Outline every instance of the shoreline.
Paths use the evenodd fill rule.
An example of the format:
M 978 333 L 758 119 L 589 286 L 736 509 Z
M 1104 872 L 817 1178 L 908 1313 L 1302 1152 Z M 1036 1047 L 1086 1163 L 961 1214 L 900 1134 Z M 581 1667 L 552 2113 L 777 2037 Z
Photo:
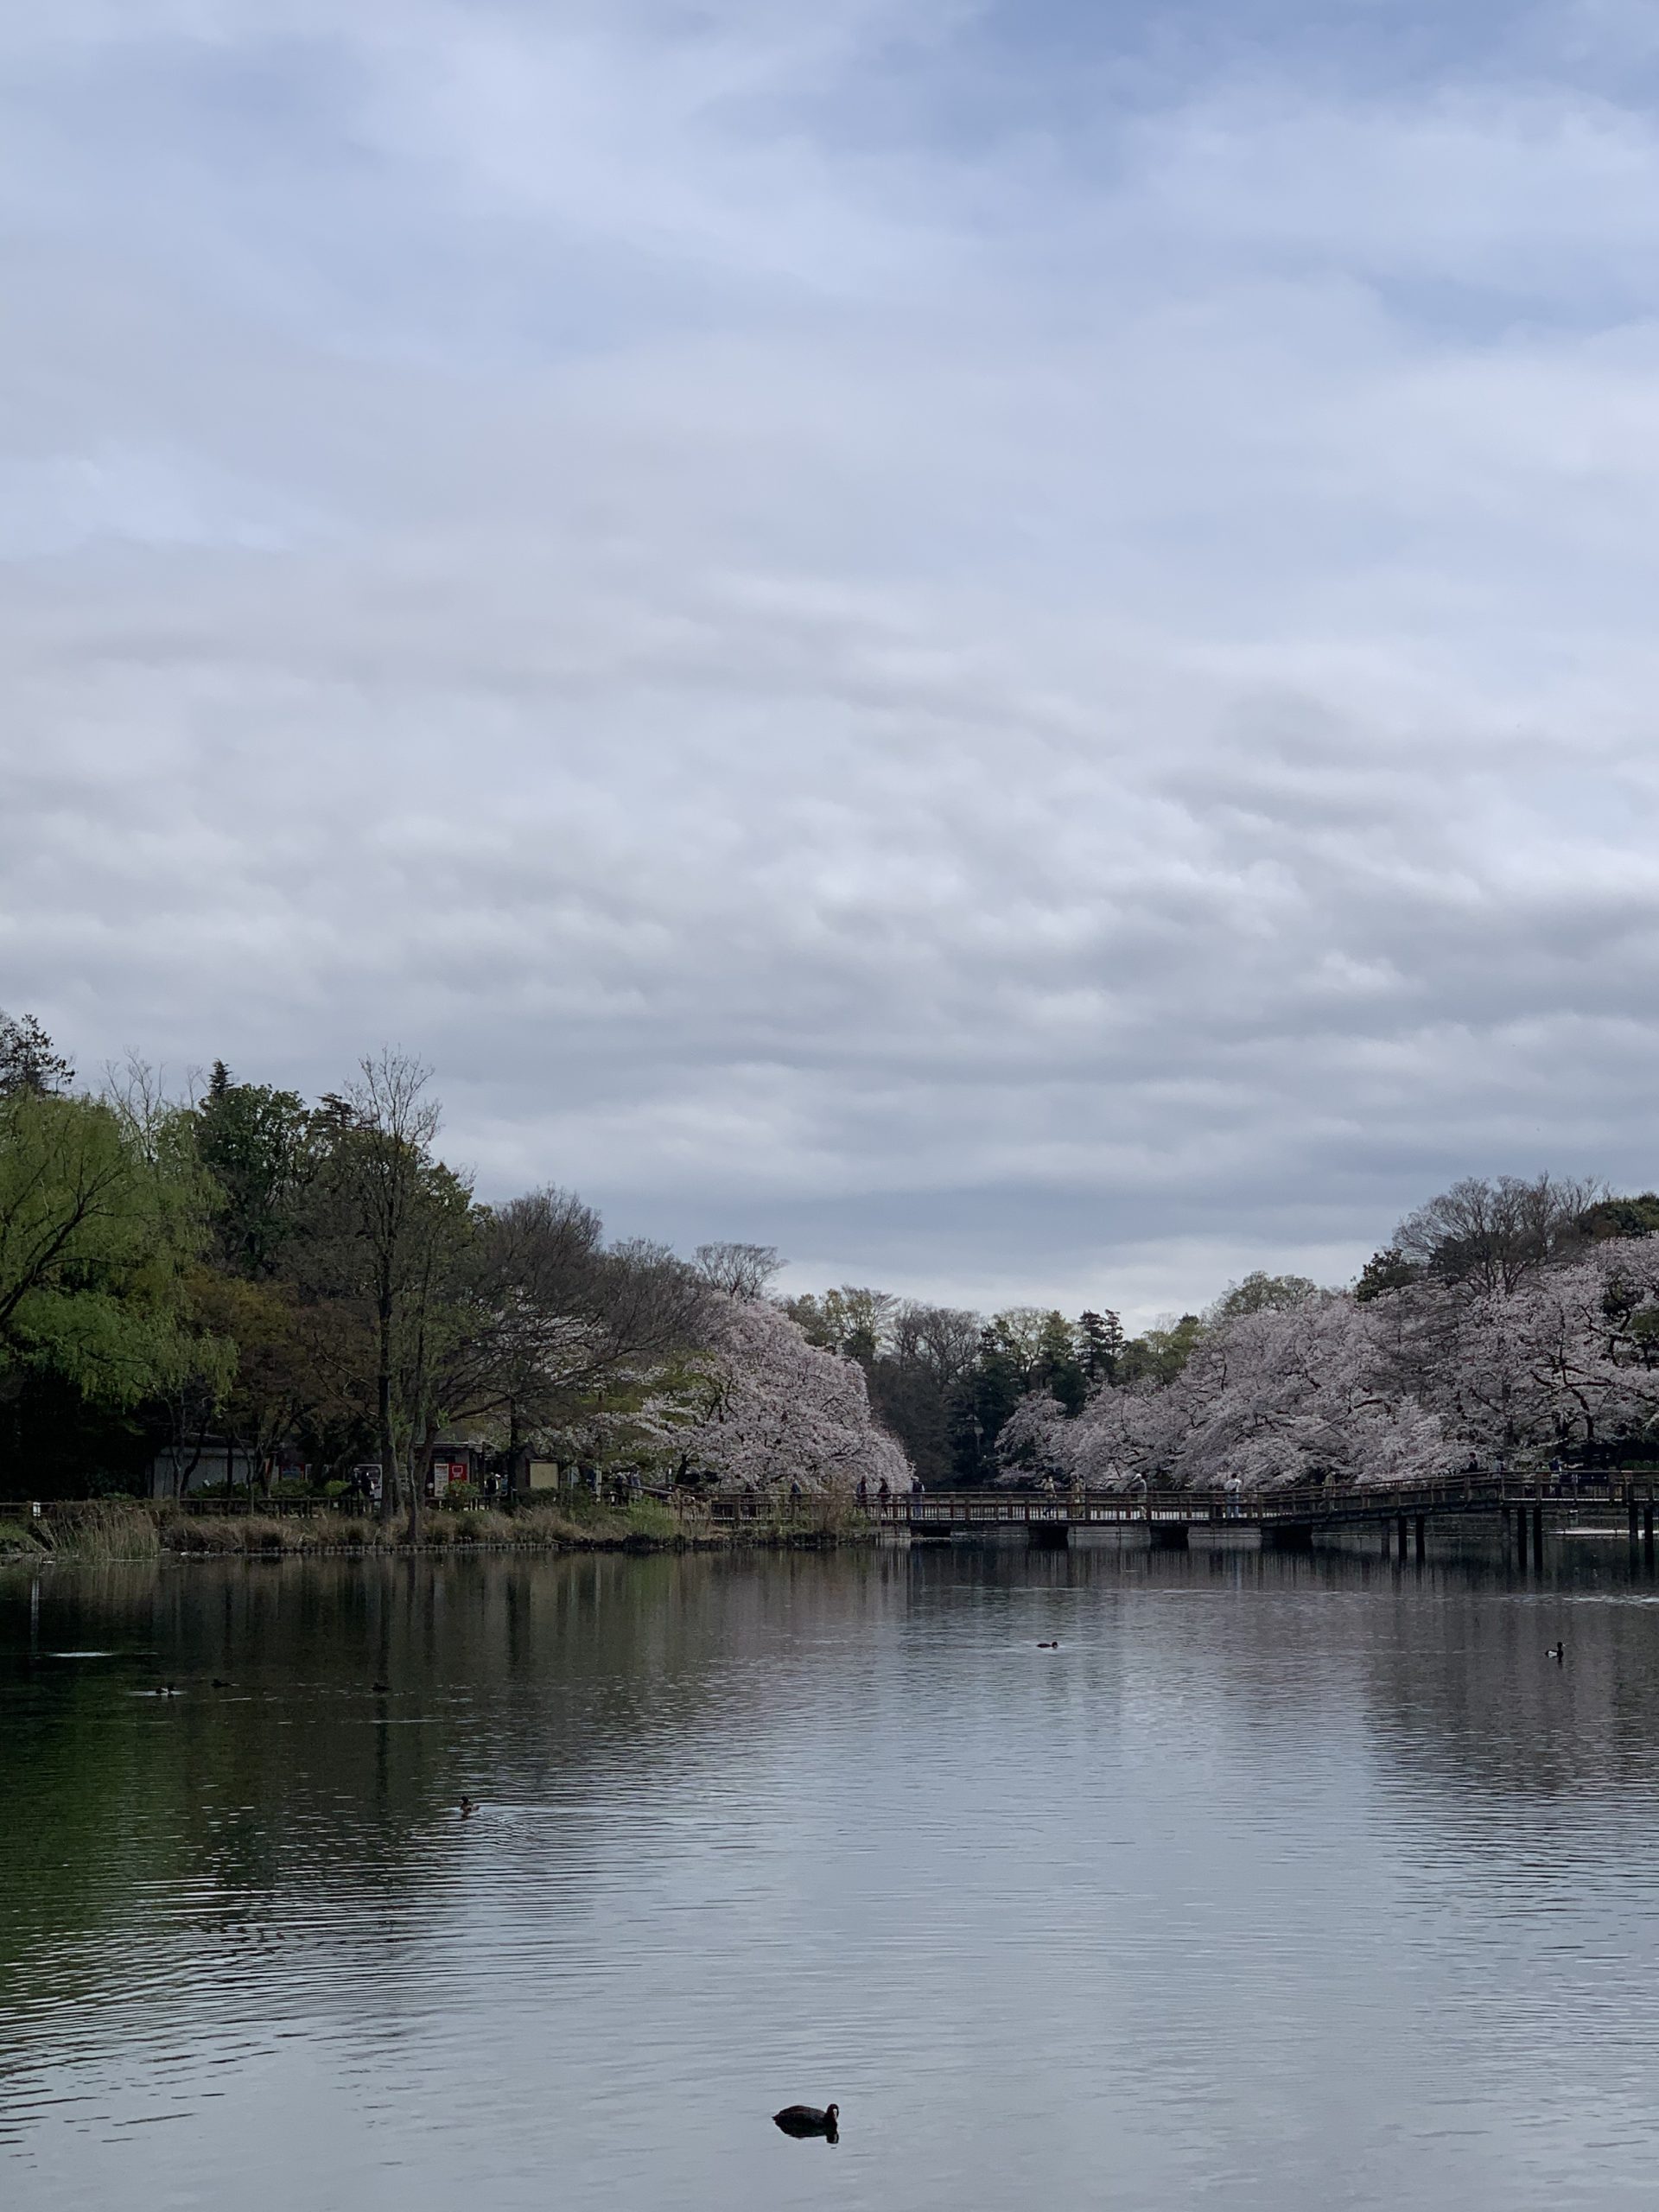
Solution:
M 639 1554 L 764 1549 L 817 1549 L 875 1541 L 879 1532 L 836 1505 L 825 1505 L 817 1516 L 715 1526 L 685 1520 L 656 1501 L 582 1513 L 551 1507 L 505 1514 L 486 1509 L 428 1515 L 420 1541 L 410 1543 L 399 1525 L 337 1515 L 186 1514 L 169 1504 L 133 1499 L 58 1503 L 38 1519 L 0 1506 L 0 1567 L 247 1558 L 462 1556 L 478 1553 L 632 1552 Z

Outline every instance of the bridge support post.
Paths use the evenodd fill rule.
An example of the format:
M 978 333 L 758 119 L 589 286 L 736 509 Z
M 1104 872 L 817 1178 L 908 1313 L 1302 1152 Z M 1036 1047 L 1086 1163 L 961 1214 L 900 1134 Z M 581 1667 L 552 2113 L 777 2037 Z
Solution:
M 1416 1563 L 1421 1566 L 1426 1561 L 1426 1516 L 1421 1514 L 1415 1516 L 1414 1529 L 1414 1553 Z
M 1397 1539 L 1397 1555 L 1399 1562 L 1403 1564 L 1407 1559 L 1408 1540 L 1408 1527 L 1407 1517 L 1401 1514 L 1397 1518 L 1396 1535 Z
M 1643 1545 L 1645 1563 L 1653 1564 L 1655 1554 L 1655 1507 L 1650 1497 L 1644 1505 L 1643 1515 Z
M 1528 1564 L 1528 1514 L 1525 1506 L 1522 1505 L 1516 1511 L 1516 1519 L 1517 1546 L 1517 1563 L 1523 1573 Z
M 1262 1529 L 1262 1543 L 1264 1549 L 1294 1552 L 1311 1552 L 1313 1548 L 1313 1529 L 1311 1522 L 1264 1522 Z
M 1637 1541 L 1637 1505 L 1633 1484 L 1627 1484 L 1626 1491 L 1628 1523 L 1628 1536 L 1630 1548 L 1634 1553 Z
M 1147 1524 L 1151 1548 L 1157 1550 L 1185 1551 L 1190 1548 L 1188 1525 L 1185 1522 L 1154 1522 Z
M 1064 1551 L 1069 1548 L 1070 1523 L 1058 1521 L 1031 1520 L 1027 1522 L 1027 1548 L 1033 1550 L 1051 1550 Z
M 1543 1516 L 1541 1505 L 1535 1505 L 1532 1514 L 1532 1535 L 1534 1567 L 1541 1569 L 1543 1554 Z

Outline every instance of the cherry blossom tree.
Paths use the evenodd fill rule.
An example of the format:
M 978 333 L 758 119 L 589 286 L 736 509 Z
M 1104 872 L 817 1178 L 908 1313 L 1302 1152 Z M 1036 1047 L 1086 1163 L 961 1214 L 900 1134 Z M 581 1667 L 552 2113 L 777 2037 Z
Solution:
M 657 1433 L 688 1471 L 711 1473 L 725 1484 L 759 1491 L 798 1488 L 805 1493 L 853 1492 L 861 1480 L 869 1492 L 909 1491 L 915 1478 L 903 1452 L 872 1419 L 864 1375 L 857 1362 L 815 1346 L 781 1308 L 764 1299 L 710 1292 L 709 1347 L 688 1383 L 660 1398 L 653 1412 Z
M 1376 1302 L 1394 1332 L 1393 1367 L 1438 1411 L 1448 1435 L 1480 1456 L 1524 1463 L 1562 1450 L 1579 1451 L 1649 1430 L 1659 1421 L 1659 1239 L 1614 1239 L 1591 1247 L 1580 1256 L 1526 1275 L 1510 1288 L 1427 1284 L 1410 1286 Z
M 1052 1395 L 1029 1395 L 1006 1423 L 998 1448 L 1005 1481 L 1052 1478 L 1109 1491 L 1136 1484 L 1210 1487 L 1236 1478 L 1253 1490 L 1322 1480 L 1361 1484 L 1416 1482 L 1462 1466 L 1471 1452 L 1484 1465 L 1536 1465 L 1558 1452 L 1580 1452 L 1659 1430 L 1659 1236 L 1573 1242 L 1563 1236 L 1556 1256 L 1532 1255 L 1528 1266 L 1422 1269 L 1363 1294 L 1320 1293 L 1276 1304 L 1223 1303 L 1212 1311 L 1179 1372 L 1166 1384 L 1152 1377 L 1097 1388 L 1074 1420 Z
M 1391 1388 L 1381 1320 L 1345 1294 L 1332 1293 L 1286 1309 L 1262 1308 L 1220 1321 L 1205 1332 L 1179 1375 L 1166 1388 L 1147 1382 L 1098 1389 L 1076 1421 L 1066 1421 L 1052 1401 L 1028 1400 L 1008 1426 L 1005 1454 L 1011 1479 L 1027 1478 L 1033 1465 L 1089 1488 L 1111 1490 L 1139 1484 L 1210 1488 L 1235 1477 L 1252 1490 L 1321 1480 L 1356 1484 L 1420 1480 L 1444 1468 L 1449 1452 L 1441 1421 L 1411 1392 Z

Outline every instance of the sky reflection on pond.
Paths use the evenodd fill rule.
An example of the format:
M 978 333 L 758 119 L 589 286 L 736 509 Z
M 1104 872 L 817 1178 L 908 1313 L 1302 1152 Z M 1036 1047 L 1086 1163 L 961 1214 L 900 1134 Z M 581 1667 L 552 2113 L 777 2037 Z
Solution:
M 717 2207 L 1237 2206 L 1243 2212 L 1392 2204 L 1474 2212 L 1646 2202 L 1659 2133 L 1659 2000 L 1654 1978 L 1656 1589 L 1619 1546 L 1566 1552 L 1533 1581 L 1479 1554 L 1402 1569 L 1358 1553 L 1281 1559 L 1236 1549 L 1157 1556 L 1103 1545 L 1059 1555 L 958 1548 L 813 1555 L 189 1564 L 0 1579 L 0 1775 L 14 1843 L 0 1899 L 0 2171 L 29 2212 L 119 2200 L 129 2212 L 223 2202 L 243 2208 Z M 840 2142 L 791 2143 L 770 2125 L 783 2104 L 841 2105 Z

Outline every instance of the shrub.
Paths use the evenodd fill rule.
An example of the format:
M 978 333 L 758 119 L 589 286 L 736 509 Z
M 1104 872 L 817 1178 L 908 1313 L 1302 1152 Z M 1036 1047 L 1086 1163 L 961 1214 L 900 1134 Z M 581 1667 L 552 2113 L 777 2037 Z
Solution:
M 626 1508 L 626 1516 L 629 1535 L 659 1542 L 669 1542 L 677 1540 L 683 1534 L 678 1517 L 671 1507 L 657 1498 L 640 1498 Z

